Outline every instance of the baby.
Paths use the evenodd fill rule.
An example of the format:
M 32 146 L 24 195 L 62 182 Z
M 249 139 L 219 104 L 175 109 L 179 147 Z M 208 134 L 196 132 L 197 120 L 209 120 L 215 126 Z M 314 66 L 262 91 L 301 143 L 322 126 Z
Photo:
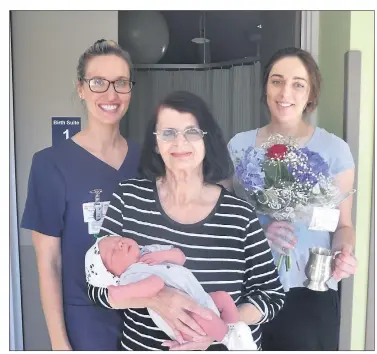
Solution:
M 223 344 L 230 350 L 257 350 L 250 328 L 243 322 L 239 321 L 239 315 L 236 307 L 230 295 L 222 291 L 207 294 L 201 285 L 193 274 L 183 266 L 186 259 L 182 251 L 172 246 L 160 245 L 152 245 L 141 247 L 132 239 L 116 236 L 106 236 L 98 240 L 86 253 L 85 261 L 86 279 L 88 283 L 94 286 L 108 288 L 109 296 L 116 301 L 139 296 L 151 297 L 157 294 L 165 285 L 182 291 L 190 296 L 200 305 L 213 311 L 213 316 L 211 320 L 207 320 L 196 314 L 191 314 L 207 335 Z M 174 333 L 168 324 L 156 313 L 152 310 L 148 309 L 149 314 L 157 326 L 171 338 L 175 340 Z M 191 338 L 184 337 L 185 341 Z

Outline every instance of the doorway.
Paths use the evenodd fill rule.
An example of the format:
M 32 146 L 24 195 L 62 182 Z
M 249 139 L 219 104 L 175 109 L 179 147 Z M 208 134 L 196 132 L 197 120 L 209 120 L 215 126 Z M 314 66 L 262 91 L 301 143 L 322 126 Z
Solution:
M 31 11 L 27 13 L 20 11 L 13 24 L 16 29 L 17 48 L 11 55 L 15 54 L 16 58 L 12 58 L 15 71 L 24 73 L 25 68 L 39 73 L 41 78 L 45 77 L 49 78 L 59 64 L 58 60 L 64 61 L 59 69 L 62 75 L 59 79 L 58 103 L 54 104 L 54 113 L 76 115 L 81 114 L 72 103 L 72 79 L 74 75 L 75 63 L 82 50 L 95 40 L 99 38 L 118 38 L 117 20 L 119 15 L 117 11 L 70 11 L 69 13 L 56 11 L 36 12 Z M 12 290 L 16 301 L 13 307 L 13 323 L 14 333 L 23 334 L 23 344 L 25 350 L 50 350 L 50 345 L 38 295 L 38 281 L 33 248 L 29 245 L 23 246 L 24 250 L 19 251 L 18 247 L 12 247 L 10 257 L 12 263 L 19 267 L 19 258 L 21 258 L 21 273 L 24 283 L 22 289 L 19 285 L 19 276 L 12 267 L 11 277 L 16 280 L 15 286 Z M 259 55 L 263 58 L 263 52 L 272 52 L 280 47 L 298 43 L 302 48 L 310 50 L 313 54 L 317 53 L 318 25 L 315 21 L 319 13 L 315 11 L 303 11 L 292 13 L 291 30 L 294 35 L 290 36 L 287 43 L 277 42 L 276 35 L 267 32 L 263 35 L 268 39 L 268 46 L 264 50 L 261 45 Z M 17 170 L 17 181 L 18 191 L 16 195 L 16 180 L 14 175 L 10 176 L 13 180 L 15 189 L 11 197 L 11 203 L 22 211 L 25 199 L 25 189 L 27 185 L 28 173 L 30 164 L 29 153 L 25 153 L 26 149 L 36 151 L 49 145 L 51 132 L 45 123 L 33 122 L 38 132 L 31 134 L 28 144 L 17 149 L 18 164 L 25 166 Z M 15 91 L 15 120 L 17 124 L 11 121 L 11 125 L 16 131 L 16 140 L 20 141 L 24 138 L 21 129 L 26 129 L 25 119 L 34 118 L 33 114 L 24 114 L 24 107 L 31 107 L 20 100 L 21 96 L 25 98 L 29 95 L 20 94 L 17 90 L 22 86 L 18 80 L 14 85 L 19 87 Z M 43 51 L 50 51 L 51 55 L 56 51 L 51 37 L 63 43 L 69 43 L 71 50 L 62 52 L 66 56 L 56 59 L 55 66 L 51 67 L 53 60 L 48 56 L 43 55 Z M 11 207 L 11 220 L 12 226 L 10 236 L 12 241 L 18 241 L 19 235 L 17 216 L 17 209 Z M 284 27 L 281 11 L 269 11 L 264 23 L 269 23 Z M 49 119 L 50 108 L 44 105 L 33 102 L 33 106 L 38 106 L 38 118 Z M 54 98 L 51 88 L 51 83 L 50 79 L 45 84 L 48 90 L 37 94 Z M 41 53 L 39 58 L 23 56 L 25 50 L 31 53 Z M 22 312 L 20 302 L 21 296 L 27 303 Z M 14 152 L 11 148 L 11 158 L 15 159 Z M 24 319 L 24 329 L 21 322 L 15 319 Z M 78 27 L 82 28 L 81 32 L 75 33 Z M 70 40 L 75 36 L 75 44 Z M 25 33 L 30 34 L 31 42 Z M 251 57 L 258 52 L 250 53 Z M 97 26 L 100 22 L 104 26 Z M 264 25 L 265 29 L 270 25 Z M 20 163 L 20 155 L 23 159 Z
M 302 45 L 302 33 L 305 33 L 304 41 L 308 37 L 306 22 L 302 32 L 302 11 L 225 11 L 118 11 L 119 44 L 129 51 L 134 62 L 136 86 L 133 90 L 133 96 L 126 118 L 122 122 L 121 130 L 124 136 L 130 136 L 140 144 L 143 140 L 143 133 L 154 108 L 163 97 L 175 90 L 188 90 L 204 98 L 217 119 L 227 141 L 238 132 L 250 130 L 265 125 L 268 120 L 268 112 L 261 103 L 261 84 L 263 69 L 272 54 L 279 48 Z

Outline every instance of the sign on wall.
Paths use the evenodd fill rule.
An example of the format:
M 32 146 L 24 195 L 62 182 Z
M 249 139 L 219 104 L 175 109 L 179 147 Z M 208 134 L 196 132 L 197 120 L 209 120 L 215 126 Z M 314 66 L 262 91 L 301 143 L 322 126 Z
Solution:
M 55 145 L 60 142 L 69 139 L 81 130 L 81 118 L 79 117 L 64 118 L 60 117 L 52 117 L 52 145 Z

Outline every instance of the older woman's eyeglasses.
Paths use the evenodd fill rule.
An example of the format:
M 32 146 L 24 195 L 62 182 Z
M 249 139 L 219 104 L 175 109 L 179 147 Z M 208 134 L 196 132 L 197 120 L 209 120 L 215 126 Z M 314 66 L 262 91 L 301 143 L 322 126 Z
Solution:
M 131 80 L 123 79 L 119 79 L 114 81 L 110 81 L 106 79 L 100 78 L 93 78 L 89 79 L 84 79 L 84 81 L 88 84 L 89 88 L 92 92 L 98 93 L 102 93 L 106 92 L 109 88 L 110 84 L 113 84 L 114 90 L 118 93 L 125 94 L 131 92 L 132 89 L 135 84 L 135 82 Z
M 188 128 L 181 132 L 173 128 L 169 128 L 163 129 L 153 133 L 159 139 L 166 142 L 171 142 L 175 140 L 178 136 L 180 134 L 182 134 L 186 140 L 191 142 L 193 141 L 197 141 L 203 138 L 207 133 L 198 128 L 192 127 L 193 128 Z

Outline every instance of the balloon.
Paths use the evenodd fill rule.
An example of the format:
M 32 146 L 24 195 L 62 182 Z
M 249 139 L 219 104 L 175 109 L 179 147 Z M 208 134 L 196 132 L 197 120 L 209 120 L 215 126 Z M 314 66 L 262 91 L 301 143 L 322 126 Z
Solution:
M 130 53 L 132 61 L 136 64 L 153 64 L 158 63 L 165 53 L 169 44 L 169 30 L 165 19 L 159 11 L 124 11 L 119 17 L 119 43 L 124 49 Z

